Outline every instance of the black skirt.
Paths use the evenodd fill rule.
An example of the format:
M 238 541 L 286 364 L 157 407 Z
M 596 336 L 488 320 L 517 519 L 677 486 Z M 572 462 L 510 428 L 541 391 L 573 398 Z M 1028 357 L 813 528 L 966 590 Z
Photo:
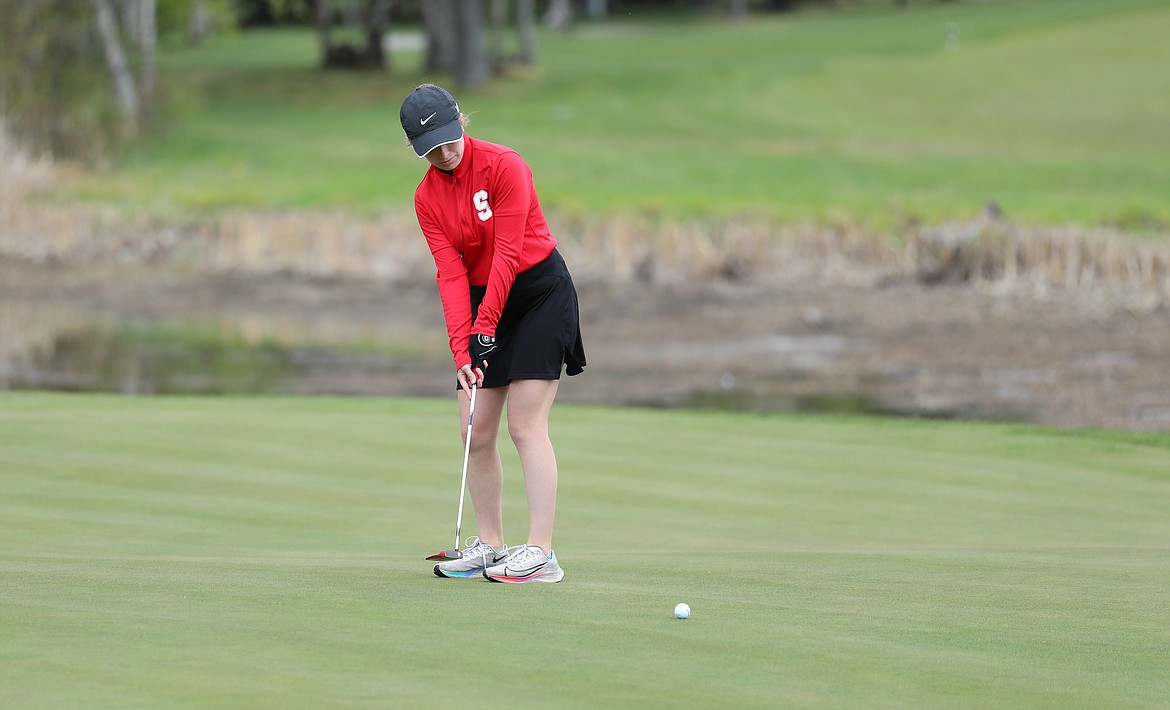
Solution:
M 566 374 L 572 376 L 582 373 L 586 360 L 580 328 L 578 298 L 571 276 L 561 255 L 555 248 L 546 259 L 517 275 L 505 303 L 496 331 L 499 347 L 489 360 L 489 366 L 484 372 L 483 388 L 504 387 L 514 380 L 536 379 L 559 380 L 563 367 Z M 470 286 L 473 320 L 486 293 L 486 287 Z

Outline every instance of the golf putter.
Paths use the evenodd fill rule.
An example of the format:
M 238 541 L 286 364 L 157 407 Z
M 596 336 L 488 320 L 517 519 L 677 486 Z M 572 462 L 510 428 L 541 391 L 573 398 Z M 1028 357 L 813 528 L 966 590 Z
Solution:
M 477 386 L 472 383 L 464 455 L 456 525 L 454 550 L 443 550 L 426 558 L 428 560 L 448 560 L 461 558 L 460 544 L 461 522 L 463 513 L 467 476 L 468 463 L 471 443 L 473 419 L 474 415 Z

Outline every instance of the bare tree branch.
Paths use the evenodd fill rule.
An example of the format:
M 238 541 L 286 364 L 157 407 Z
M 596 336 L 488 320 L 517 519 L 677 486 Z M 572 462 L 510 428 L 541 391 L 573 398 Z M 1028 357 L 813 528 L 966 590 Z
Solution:
M 117 102 L 124 121 L 124 129 L 127 134 L 132 135 L 137 132 L 139 101 L 137 92 L 120 39 L 114 12 L 109 0 L 91 0 L 97 17 L 98 32 L 101 38 L 107 66 L 114 86 Z
M 140 4 L 139 43 L 141 51 L 140 80 L 142 107 L 142 116 L 148 123 L 153 113 L 155 97 L 155 76 L 157 37 L 157 0 L 138 0 Z

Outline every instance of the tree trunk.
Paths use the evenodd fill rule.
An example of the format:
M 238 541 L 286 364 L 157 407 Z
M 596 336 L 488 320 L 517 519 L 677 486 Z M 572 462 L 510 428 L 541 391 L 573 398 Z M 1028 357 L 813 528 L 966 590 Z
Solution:
M 508 0 L 491 0 L 489 13 L 488 50 L 490 64 L 496 73 L 502 71 L 507 61 L 506 54 L 506 41 L 508 13 Z
M 550 0 L 549 4 L 544 16 L 544 21 L 545 25 L 551 28 L 564 31 L 572 29 L 572 5 L 571 0 Z
M 483 85 L 490 79 L 491 73 L 483 38 L 483 8 L 481 0 L 456 0 L 457 19 L 456 23 L 458 35 L 456 77 L 458 82 L 464 86 L 471 87 Z
M 344 26 L 355 27 L 361 26 L 361 12 L 359 0 L 342 0 L 342 23 Z
M 123 131 L 129 137 L 137 132 L 137 123 L 139 108 L 138 94 L 134 82 L 134 78 L 129 68 L 119 35 L 115 15 L 109 0 L 91 0 L 96 14 L 99 35 L 101 39 L 106 62 L 114 87 L 117 103 L 123 118 Z
M 367 38 L 364 61 L 364 65 L 368 68 L 387 69 L 389 64 L 384 49 L 384 36 L 389 24 L 390 12 L 393 4 L 392 0 L 369 0 L 366 16 L 366 30 Z
M 321 64 L 322 68 L 328 68 L 333 50 L 332 37 L 331 33 L 333 20 L 333 10 L 331 0 L 316 0 L 316 23 L 321 53 Z
M 608 16 L 608 4 L 607 0 L 586 0 L 585 7 L 585 13 L 587 18 L 594 21 L 603 20 Z
M 519 52 L 520 62 L 531 65 L 536 63 L 536 39 L 535 0 L 517 0 L 517 21 L 520 47 Z
M 457 41 L 455 0 L 425 0 L 420 3 L 426 31 L 427 42 L 423 70 L 429 72 L 440 72 L 454 70 L 457 61 L 456 50 Z
M 212 29 L 212 18 L 204 1 L 200 0 L 193 5 L 188 15 L 186 37 L 187 44 L 193 46 L 200 45 Z
M 139 30 L 139 42 L 141 49 L 140 80 L 142 109 L 142 117 L 148 124 L 153 115 L 155 99 L 156 60 L 157 38 L 157 0 L 139 0 L 141 10 Z
M 140 6 L 137 0 L 131 0 L 127 3 L 123 2 L 120 8 L 116 1 L 111 7 L 116 21 L 121 21 L 121 28 L 120 32 L 130 37 L 137 37 L 139 25 L 140 10 Z

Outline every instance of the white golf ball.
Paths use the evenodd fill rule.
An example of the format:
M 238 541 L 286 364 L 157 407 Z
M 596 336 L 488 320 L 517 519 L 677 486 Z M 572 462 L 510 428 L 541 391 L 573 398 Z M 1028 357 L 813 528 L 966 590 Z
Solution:
M 674 615 L 680 619 L 685 619 L 689 617 L 691 613 L 691 610 L 689 605 L 685 603 L 678 603 L 674 609 Z

